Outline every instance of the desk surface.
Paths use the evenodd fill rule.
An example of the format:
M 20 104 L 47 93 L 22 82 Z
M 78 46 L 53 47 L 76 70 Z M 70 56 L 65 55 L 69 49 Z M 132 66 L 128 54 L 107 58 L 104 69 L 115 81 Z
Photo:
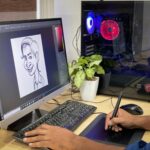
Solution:
M 111 98 L 110 96 L 97 96 L 95 100 L 91 102 L 84 102 L 95 106 L 97 107 L 96 113 L 97 112 L 98 114 L 94 114 L 92 115 L 88 118 L 76 129 L 74 133 L 78 135 L 79 134 L 95 119 L 97 115 L 101 113 L 102 112 L 107 113 L 113 110 L 113 104 L 114 106 L 118 98 L 114 97 L 113 96 L 111 101 L 110 97 Z M 0 150 L 32 150 L 27 145 L 14 140 L 12 136 L 13 132 L 1 129 L 0 132 Z M 147 102 L 136 100 L 127 99 L 123 98 L 121 104 L 121 105 L 125 104 L 134 103 L 142 107 L 144 111 L 144 115 L 150 115 L 150 102 Z M 61 103 L 62 103 L 66 100 L 67 100 L 71 99 L 68 93 L 64 93 L 60 96 L 56 97 L 57 100 Z M 46 103 L 41 106 L 41 109 L 50 110 L 51 110 L 57 106 L 58 105 L 53 104 L 49 104 L 53 101 L 50 101 L 50 103 Z M 142 139 L 148 142 L 150 142 L 150 131 L 146 131 Z M 78 99 L 78 95 L 76 94 L 73 96 Z M 95 102 L 97 103 L 94 103 Z

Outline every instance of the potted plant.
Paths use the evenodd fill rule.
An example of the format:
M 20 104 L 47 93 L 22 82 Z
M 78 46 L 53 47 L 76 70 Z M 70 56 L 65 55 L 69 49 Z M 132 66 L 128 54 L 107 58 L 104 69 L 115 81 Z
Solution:
M 102 56 L 100 55 L 94 54 L 96 55 L 86 56 L 82 56 L 77 59 L 78 60 L 71 61 L 73 62 L 69 64 L 69 73 L 71 80 L 72 85 L 80 89 L 80 92 L 82 99 L 87 100 L 91 100 L 95 98 L 97 91 L 99 81 L 99 77 L 96 77 L 95 74 L 104 74 L 105 72 L 102 66 L 100 65 L 102 61 Z

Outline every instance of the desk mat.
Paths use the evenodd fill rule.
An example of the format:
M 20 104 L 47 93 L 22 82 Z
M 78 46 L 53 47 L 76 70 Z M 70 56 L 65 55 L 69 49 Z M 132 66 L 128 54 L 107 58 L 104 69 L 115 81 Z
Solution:
M 98 142 L 114 144 L 119 146 L 125 146 L 129 144 L 134 143 L 136 141 L 141 140 L 142 137 L 145 131 L 146 130 L 138 129 L 123 129 L 123 131 L 122 132 L 110 134 L 109 132 L 104 129 L 105 125 L 105 120 L 106 114 L 103 113 L 96 117 L 96 118 L 80 135 L 96 141 Z

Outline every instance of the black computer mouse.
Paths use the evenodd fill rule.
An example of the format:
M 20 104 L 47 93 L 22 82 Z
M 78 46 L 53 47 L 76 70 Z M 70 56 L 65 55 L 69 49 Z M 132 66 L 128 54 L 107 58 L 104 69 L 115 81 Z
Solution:
M 121 108 L 134 115 L 142 115 L 143 113 L 143 109 L 139 106 L 135 104 L 125 104 L 127 105 L 123 105 L 119 108 Z

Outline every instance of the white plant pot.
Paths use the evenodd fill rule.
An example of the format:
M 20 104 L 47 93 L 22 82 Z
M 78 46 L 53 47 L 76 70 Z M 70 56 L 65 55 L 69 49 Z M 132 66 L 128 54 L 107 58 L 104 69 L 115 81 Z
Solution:
M 84 100 L 86 100 L 90 101 L 95 99 L 96 97 L 98 87 L 99 81 L 99 77 L 96 77 L 96 80 L 93 81 L 85 80 L 81 86 L 80 89 L 81 98 Z

